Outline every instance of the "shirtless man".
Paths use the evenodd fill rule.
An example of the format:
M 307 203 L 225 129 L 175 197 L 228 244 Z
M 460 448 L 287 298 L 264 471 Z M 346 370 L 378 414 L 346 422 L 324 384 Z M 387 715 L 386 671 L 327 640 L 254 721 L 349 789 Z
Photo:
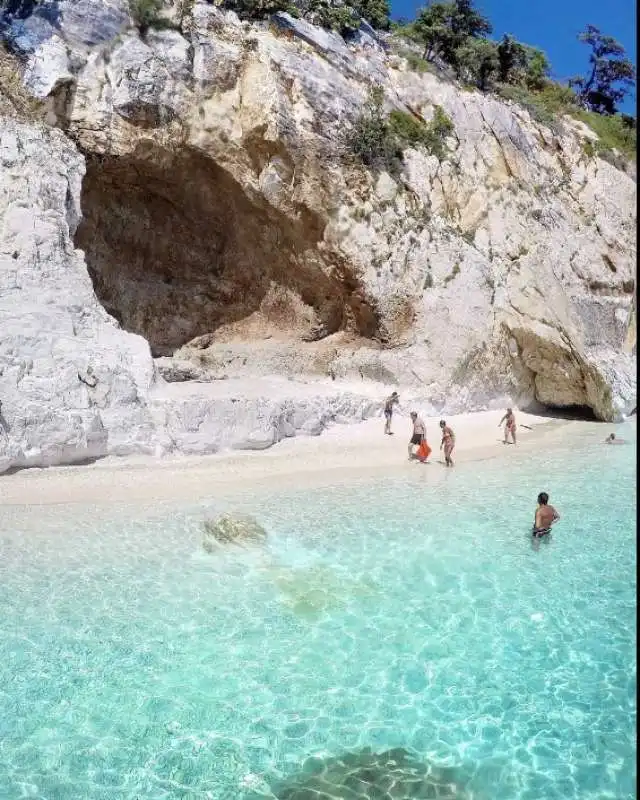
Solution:
M 505 422 L 504 433 L 504 443 L 507 444 L 509 435 L 511 435 L 512 441 L 515 446 L 516 442 L 516 427 L 515 416 L 511 408 L 507 408 L 506 412 L 498 426 L 499 428 Z
M 392 435 L 391 426 L 393 411 L 393 406 L 399 404 L 399 398 L 398 394 L 395 390 L 387 399 L 385 402 L 384 410 L 385 422 L 384 433 L 388 435 Z
M 605 443 L 610 444 L 623 444 L 624 440 L 617 438 L 615 433 L 611 433 L 605 440 Z
M 451 457 L 455 444 L 455 435 L 452 429 L 447 425 L 445 420 L 441 420 L 439 424 L 442 432 L 442 438 L 440 448 L 442 451 L 444 448 L 445 465 L 451 468 L 454 464 Z
M 410 417 L 413 425 L 412 434 L 408 447 L 409 460 L 413 460 L 415 457 L 413 450 L 413 446 L 419 446 L 426 437 L 426 428 L 424 423 L 415 411 L 410 413 Z
M 550 534 L 552 525 L 560 519 L 560 516 L 554 507 L 548 503 L 549 497 L 545 491 L 538 495 L 538 506 L 535 513 L 534 524 L 532 532 L 533 538 L 538 539 Z

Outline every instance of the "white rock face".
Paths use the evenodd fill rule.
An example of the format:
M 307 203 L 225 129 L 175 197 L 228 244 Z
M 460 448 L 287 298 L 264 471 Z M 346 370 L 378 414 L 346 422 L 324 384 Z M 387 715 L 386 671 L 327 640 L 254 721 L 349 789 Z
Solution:
M 323 382 L 305 384 L 265 378 L 261 379 L 233 379 L 194 386 L 183 382 L 157 388 L 151 397 L 158 428 L 166 433 L 164 445 L 167 451 L 199 455 L 215 453 L 225 449 L 252 450 L 265 449 L 286 438 L 302 435 L 317 436 L 331 423 L 346 424 L 361 421 L 380 414 L 385 396 L 385 386 L 363 388 L 363 392 L 347 391 Z
M 464 92 L 433 75 L 408 72 L 403 61 L 377 47 L 348 46 L 338 37 L 282 14 L 274 20 L 273 31 L 239 25 L 236 18 L 201 2 L 195 4 L 188 35 L 195 46 L 191 82 L 185 80 L 184 48 L 153 34 L 143 46 L 134 35 L 118 41 L 107 65 L 95 59 L 77 74 L 77 92 L 67 127 L 86 150 L 125 156 L 175 140 L 194 147 L 225 170 L 253 202 L 267 204 L 292 220 L 307 212 L 316 216 L 324 228 L 321 246 L 312 246 L 323 271 L 329 273 L 335 260 L 345 260 L 364 299 L 377 310 L 384 339 L 404 349 L 344 348 L 339 345 L 326 373 L 351 378 L 364 366 L 387 382 L 421 386 L 434 402 L 449 411 L 486 407 L 495 397 L 509 396 L 522 403 L 588 406 L 602 419 L 612 419 L 635 405 L 635 362 L 625 351 L 635 279 L 635 181 L 603 160 L 585 157 L 580 127 L 569 121 L 557 134 L 534 123 L 523 109 L 476 92 Z M 340 159 L 344 130 L 355 120 L 371 81 L 385 85 L 389 107 L 409 108 L 429 119 L 438 103 L 456 124 L 449 156 L 443 163 L 421 151 L 407 151 L 402 182 L 383 174 L 376 178 Z M 136 114 L 148 118 L 150 106 L 165 122 L 152 130 L 130 125 Z M 125 103 L 113 66 L 129 76 Z M 304 269 L 305 244 L 300 243 L 291 270 Z M 228 341 L 218 345 L 214 336 L 208 353 L 214 361 Z M 247 368 L 261 371 L 260 357 L 246 361 Z M 143 68 L 155 78 L 142 77 L 141 47 L 148 53 Z M 257 141 L 265 152 L 255 164 Z M 97 117 L 95 97 L 105 101 Z
M 70 238 L 80 217 L 79 196 L 85 163 L 73 144 L 61 132 L 35 128 L 4 119 L 0 126 L 0 216 L 2 223 L 0 242 L 0 400 L 2 407 L 0 426 L 0 472 L 15 467 L 68 463 L 99 457 L 111 452 L 153 451 L 154 430 L 147 399 L 153 379 L 153 364 L 147 343 L 141 337 L 123 332 L 98 303 L 81 252 L 75 250 Z
M 128 24 L 124 0 L 53 3 L 60 15 L 54 26 L 37 10 L 12 35 L 29 59 L 24 80 L 37 97 L 49 97 L 67 134 L 1 121 L 0 396 L 5 432 L 0 438 L 0 469 L 72 461 L 108 453 L 181 451 L 206 454 L 224 447 L 264 448 L 291 434 L 318 434 L 331 420 L 350 421 L 379 412 L 380 395 L 391 385 L 409 387 L 435 414 L 494 407 L 505 402 L 588 407 L 602 420 L 615 420 L 636 406 L 635 185 L 634 176 L 586 154 L 582 139 L 596 135 L 569 119 L 555 132 L 532 121 L 527 111 L 431 75 L 408 72 L 405 61 L 389 53 L 365 28 L 347 45 L 341 38 L 280 13 L 270 24 L 256 27 L 199 0 L 178 30 L 149 31 L 144 40 Z M 456 126 L 443 163 L 419 149 L 406 151 L 401 178 L 371 174 L 345 156 L 345 133 L 356 119 L 371 83 L 385 87 L 387 107 L 411 110 L 428 120 L 440 104 Z M 279 374 L 329 376 L 337 382 L 302 390 L 292 383 L 289 392 L 249 391 L 242 379 Z M 145 338 L 124 332 L 103 308 L 143 335 L 162 358 L 155 367 Z M 72 139 L 88 155 L 87 177 Z M 362 382 L 362 391 L 341 388 L 341 380 Z M 87 258 L 72 243 L 77 227 Z

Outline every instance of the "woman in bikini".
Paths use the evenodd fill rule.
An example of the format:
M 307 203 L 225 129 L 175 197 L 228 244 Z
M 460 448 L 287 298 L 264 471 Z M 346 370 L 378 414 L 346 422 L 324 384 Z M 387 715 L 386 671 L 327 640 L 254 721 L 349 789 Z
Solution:
M 439 424 L 442 432 L 442 437 L 440 449 L 444 451 L 445 461 L 445 465 L 451 467 L 455 464 L 452 460 L 451 455 L 455 446 L 455 435 L 452 429 L 448 426 L 444 420 L 441 420 Z
M 393 406 L 399 404 L 399 398 L 398 394 L 395 390 L 387 399 L 384 406 L 384 412 L 385 420 L 384 433 L 388 435 L 392 435 L 391 426 L 393 411 Z
M 509 436 L 510 434 L 514 445 L 516 444 L 516 427 L 515 416 L 511 408 L 507 408 L 507 410 L 500 422 L 498 428 L 505 422 L 504 433 L 504 443 L 507 445 Z

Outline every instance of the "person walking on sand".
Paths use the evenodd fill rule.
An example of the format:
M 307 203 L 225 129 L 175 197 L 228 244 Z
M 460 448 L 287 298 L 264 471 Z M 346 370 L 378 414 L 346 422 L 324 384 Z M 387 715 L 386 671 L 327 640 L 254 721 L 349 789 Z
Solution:
M 399 404 L 399 398 L 398 394 L 395 390 L 385 401 L 384 410 L 385 422 L 384 433 L 387 435 L 392 435 L 391 426 L 393 411 L 393 406 Z
M 409 460 L 412 460 L 416 457 L 413 451 L 414 445 L 419 447 L 426 438 L 426 428 L 424 423 L 415 411 L 411 411 L 410 416 L 412 423 L 412 435 L 408 447 L 408 452 Z
M 535 512 L 534 523 L 532 533 L 534 539 L 539 539 L 550 534 L 552 525 L 560 519 L 560 516 L 554 507 L 549 504 L 549 495 L 545 492 L 538 494 L 538 505 Z
M 508 444 L 509 435 L 511 435 L 512 441 L 515 446 L 516 442 L 516 426 L 515 417 L 512 408 L 507 408 L 506 412 L 500 422 L 498 428 L 505 422 L 504 431 L 504 444 Z
M 455 446 L 455 435 L 451 427 L 447 425 L 445 420 L 441 420 L 439 424 L 442 432 L 442 437 L 440 449 L 444 450 L 445 466 L 450 467 L 454 466 L 451 456 Z

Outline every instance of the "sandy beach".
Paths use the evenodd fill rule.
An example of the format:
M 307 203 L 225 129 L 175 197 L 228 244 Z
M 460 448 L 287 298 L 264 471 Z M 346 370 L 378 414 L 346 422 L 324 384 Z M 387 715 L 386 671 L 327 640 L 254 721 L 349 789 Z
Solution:
M 159 459 L 148 456 L 104 459 L 88 465 L 23 470 L 0 478 L 0 505 L 23 505 L 38 506 L 63 503 L 106 503 L 197 502 L 213 495 L 220 496 L 257 487 L 267 488 L 326 485 L 371 476 L 414 474 L 415 469 L 445 470 L 439 450 L 440 438 L 437 417 L 425 418 L 428 441 L 433 450 L 427 465 L 409 462 L 407 456 L 410 422 L 406 415 L 394 416 L 392 437 L 383 435 L 383 418 L 378 418 L 352 425 L 333 425 L 319 437 L 297 437 L 286 440 L 264 451 L 234 451 L 199 457 L 171 456 Z M 501 411 L 488 411 L 447 417 L 447 421 L 455 430 L 457 441 L 454 457 L 457 467 L 470 462 L 498 458 L 508 461 L 523 450 L 562 445 L 571 434 L 582 431 L 604 438 L 605 428 L 601 423 L 563 420 L 517 412 L 518 442 L 516 446 L 502 444 L 502 429 L 498 427 Z

